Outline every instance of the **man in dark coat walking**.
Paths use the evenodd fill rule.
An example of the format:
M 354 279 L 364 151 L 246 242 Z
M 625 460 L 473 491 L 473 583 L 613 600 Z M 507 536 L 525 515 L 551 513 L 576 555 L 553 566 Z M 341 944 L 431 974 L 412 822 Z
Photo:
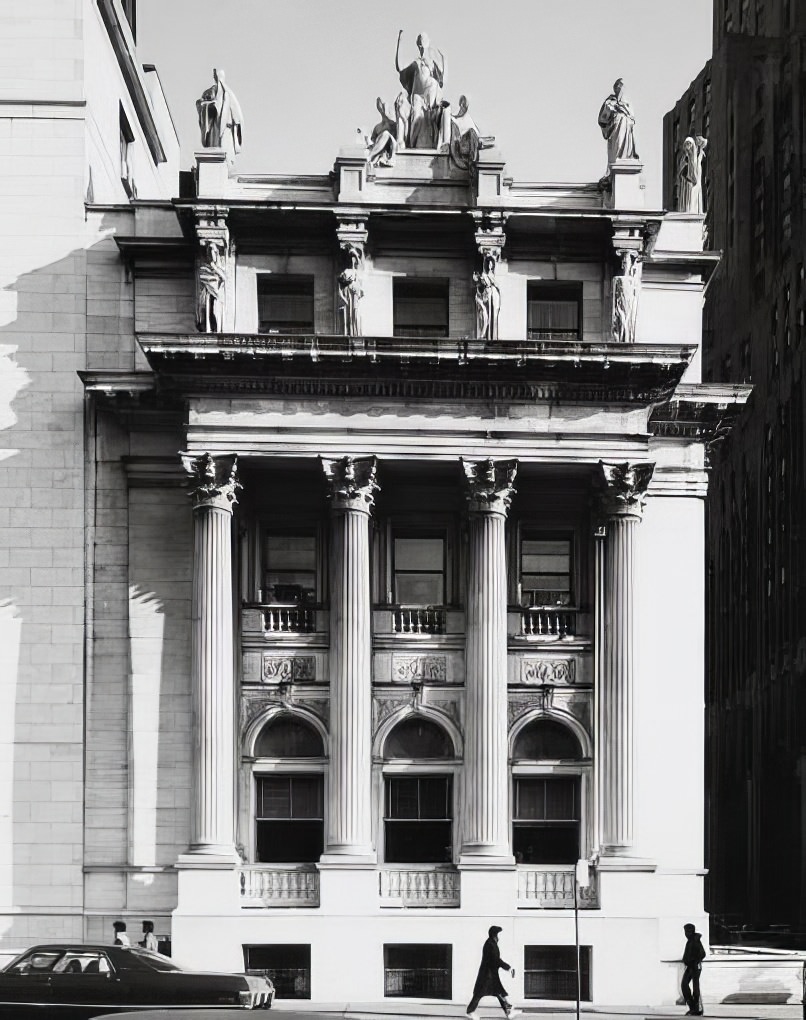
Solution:
M 697 1016 L 703 1015 L 700 997 L 700 980 L 701 964 L 706 954 L 701 942 L 701 934 L 695 931 L 695 925 L 688 923 L 683 926 L 686 937 L 686 944 L 683 954 L 682 961 L 685 967 L 684 975 L 681 984 L 681 990 L 688 1009 L 686 1015 Z
M 508 970 L 513 978 L 516 972 L 509 964 L 502 960 L 498 946 L 498 935 L 503 929 L 494 925 L 489 928 L 488 937 L 483 946 L 482 958 L 471 1001 L 466 1011 L 471 1020 L 479 1020 L 476 1011 L 482 996 L 496 996 L 507 1018 L 513 1017 L 519 1014 L 520 1010 L 514 1009 L 508 1000 L 506 991 L 501 983 L 498 972 L 500 968 Z

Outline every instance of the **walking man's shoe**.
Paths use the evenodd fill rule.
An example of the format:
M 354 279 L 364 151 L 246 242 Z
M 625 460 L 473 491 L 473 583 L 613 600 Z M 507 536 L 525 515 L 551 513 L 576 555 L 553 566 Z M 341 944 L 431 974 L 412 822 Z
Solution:
M 479 1020 L 479 1018 L 478 1013 L 474 1011 L 475 1012 L 470 1012 L 466 1014 L 469 1019 L 470 1020 Z

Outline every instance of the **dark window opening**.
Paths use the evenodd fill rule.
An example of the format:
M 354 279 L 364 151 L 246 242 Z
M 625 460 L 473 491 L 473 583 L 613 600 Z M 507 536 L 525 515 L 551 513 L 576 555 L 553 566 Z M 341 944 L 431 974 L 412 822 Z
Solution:
M 580 859 L 580 782 L 578 777 L 553 777 L 517 777 L 514 781 L 513 851 L 519 864 L 574 864 Z
M 310 863 L 318 861 L 323 851 L 323 777 L 319 775 L 291 776 L 260 776 L 257 780 L 256 839 L 256 859 L 258 863 Z
M 393 336 L 400 336 L 431 338 L 447 337 L 449 333 L 449 299 L 448 281 L 444 280 L 397 278 L 393 282 Z
M 384 948 L 384 997 L 416 997 L 442 999 L 452 999 L 452 946 L 444 944 L 386 944 Z
M 393 540 L 393 567 L 394 601 L 400 605 L 425 606 L 440 606 L 445 604 L 446 594 L 446 544 L 444 534 L 432 533 L 420 533 L 415 535 L 396 535 Z
M 275 945 L 243 945 L 245 969 L 246 973 L 270 977 L 274 985 L 276 999 L 311 999 L 311 946 L 303 944 L 279 944 Z
M 121 0 L 122 8 L 130 27 L 134 41 L 136 42 L 136 0 Z
M 401 722 L 392 731 L 386 739 L 384 757 L 388 759 L 415 759 L 452 758 L 455 752 L 450 738 L 440 726 L 421 717 L 415 717 Z
M 297 719 L 286 717 L 282 717 L 268 723 L 261 731 L 257 738 L 255 746 L 255 757 L 286 758 L 315 757 L 324 757 L 324 749 L 321 736 L 313 727 Z
M 524 998 L 536 998 L 566 1000 L 575 1000 L 577 993 L 577 973 L 576 946 L 526 945 L 524 949 Z M 580 998 L 584 1001 L 591 1001 L 591 946 L 580 946 Z
M 316 603 L 317 558 L 316 537 L 314 533 L 286 532 L 276 532 L 266 536 L 264 550 L 264 581 L 262 599 L 271 604 L 312 605 Z
M 385 833 L 385 862 L 390 863 L 443 863 L 452 860 L 452 779 L 448 776 L 429 776 L 425 777 L 387 777 L 385 797 L 386 809 L 384 821 Z
M 581 338 L 581 318 L 582 288 L 581 284 L 569 282 L 550 282 L 534 281 L 527 284 L 527 335 L 529 339 L 567 339 L 572 340 Z
M 522 729 L 514 743 L 513 758 L 519 760 L 578 760 L 582 757 L 579 743 L 575 735 L 565 725 L 549 720 L 537 720 Z
M 526 530 L 522 533 L 520 553 L 520 604 L 525 607 L 571 605 L 573 601 L 572 576 L 572 540 L 568 537 L 548 535 Z
M 258 329 L 259 333 L 302 334 L 314 332 L 314 277 L 258 274 Z
M 127 195 L 131 198 L 136 198 L 136 187 L 134 181 L 132 164 L 134 135 L 121 103 L 119 105 L 119 134 L 120 156 L 120 174 L 121 182 Z

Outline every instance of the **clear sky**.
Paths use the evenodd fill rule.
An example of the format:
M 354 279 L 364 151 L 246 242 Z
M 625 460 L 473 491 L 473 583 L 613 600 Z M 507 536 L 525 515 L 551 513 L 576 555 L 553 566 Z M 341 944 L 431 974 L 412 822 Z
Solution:
M 156 64 L 180 136 L 183 168 L 190 168 L 200 138 L 194 102 L 212 81 L 212 66 L 222 68 L 243 109 L 245 142 L 235 168 L 244 173 L 328 173 L 340 146 L 353 140 L 358 126 L 369 132 L 378 119 L 374 101 L 379 95 L 391 103 L 400 88 L 393 63 L 398 30 L 402 28 L 401 66 L 414 59 L 416 34 L 424 31 L 448 59 L 444 96 L 455 103 L 465 93 L 481 133 L 494 135 L 512 176 L 519 181 L 596 181 L 606 170 L 606 144 L 597 125 L 598 109 L 618 76 L 625 79 L 625 94 L 636 114 L 636 143 L 645 167 L 648 206 L 660 204 L 662 161 L 662 118 L 709 58 L 711 49 L 712 0 L 430 0 L 391 4 L 388 0 L 138 0 L 138 52 L 141 62 Z

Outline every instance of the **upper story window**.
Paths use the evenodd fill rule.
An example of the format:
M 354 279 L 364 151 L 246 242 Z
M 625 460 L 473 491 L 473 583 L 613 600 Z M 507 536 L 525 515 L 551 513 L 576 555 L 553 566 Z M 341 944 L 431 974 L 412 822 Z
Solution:
M 119 133 L 120 155 L 120 174 L 121 182 L 127 195 L 131 198 L 136 198 L 136 189 L 134 181 L 132 164 L 134 135 L 122 105 L 119 105 Z
M 566 606 L 573 604 L 572 541 L 570 536 L 555 535 L 524 528 L 521 534 L 519 572 L 519 601 L 522 606 Z
M 533 281 L 528 283 L 527 294 L 527 334 L 529 339 L 537 340 L 566 339 L 572 340 L 581 338 L 581 318 L 582 288 L 581 284 L 570 282 L 555 282 Z
M 446 544 L 444 532 L 402 532 L 394 533 L 392 542 L 393 600 L 398 605 L 431 606 L 444 605 L 446 600 Z
M 317 545 L 315 531 L 306 531 L 279 530 L 268 533 L 264 540 L 263 600 L 268 603 L 299 605 L 314 605 L 317 601 Z
M 262 333 L 295 334 L 314 333 L 314 281 L 312 276 L 300 276 L 265 274 L 259 274 L 257 279 L 258 295 L 258 330 Z
M 384 819 L 385 839 L 385 862 L 390 863 L 440 863 L 452 859 L 452 821 L 453 815 L 452 776 L 425 776 L 391 776 L 386 778 L 385 785 L 386 810 Z
M 323 790 L 323 776 L 319 774 L 297 774 L 293 775 L 261 775 L 257 777 L 256 804 L 256 860 L 265 863 L 306 863 L 318 861 L 323 849 L 324 833 Z
M 447 280 L 421 279 L 400 277 L 393 280 L 393 335 L 429 338 L 447 337 L 449 333 L 449 289 Z
M 574 863 L 579 859 L 580 845 L 580 778 L 576 776 L 519 776 L 514 779 L 513 851 L 519 864 L 559 864 Z

